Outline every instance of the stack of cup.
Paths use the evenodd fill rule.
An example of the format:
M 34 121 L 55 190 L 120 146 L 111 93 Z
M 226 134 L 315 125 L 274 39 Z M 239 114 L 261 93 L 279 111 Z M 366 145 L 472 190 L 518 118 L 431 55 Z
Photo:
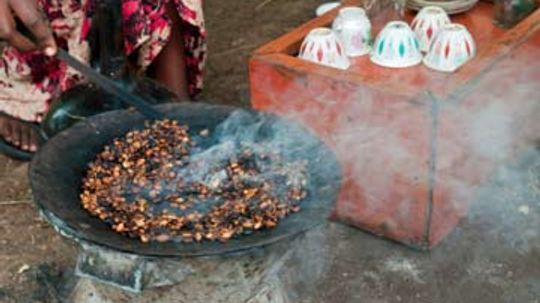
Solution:
M 421 51 L 428 52 L 423 60 L 424 65 L 435 70 L 447 72 L 453 72 L 463 65 L 475 55 L 476 51 L 474 40 L 466 28 L 462 25 L 451 23 L 450 19 L 447 14 L 441 7 L 429 6 L 422 9 L 417 15 L 411 24 L 414 31 L 419 39 Z
M 402 21 L 393 21 L 386 25 L 376 39 L 371 55 L 371 61 L 381 66 L 399 68 L 413 66 L 423 61 L 424 65 L 435 70 L 452 73 L 476 55 L 476 48 L 473 37 L 464 26 L 452 23 L 446 12 L 440 7 L 429 6 L 422 9 L 412 22 L 412 28 Z M 422 52 L 427 54 L 423 57 Z
M 393 68 L 403 68 L 417 65 L 422 62 L 430 69 L 452 73 L 476 55 L 476 47 L 473 37 L 463 25 L 451 23 L 450 19 L 444 9 L 433 6 L 423 7 L 412 22 L 412 27 L 402 21 L 393 21 L 388 23 L 378 35 L 373 46 L 371 42 L 371 34 L 372 26 L 364 9 L 357 7 L 347 7 L 340 10 L 332 25 L 332 30 L 325 28 L 317 28 L 311 31 L 302 44 L 299 55 L 300 58 L 317 63 L 341 69 L 347 69 L 350 65 L 349 57 L 357 57 L 370 53 L 370 60 L 377 65 Z M 422 53 L 426 53 L 425 58 Z

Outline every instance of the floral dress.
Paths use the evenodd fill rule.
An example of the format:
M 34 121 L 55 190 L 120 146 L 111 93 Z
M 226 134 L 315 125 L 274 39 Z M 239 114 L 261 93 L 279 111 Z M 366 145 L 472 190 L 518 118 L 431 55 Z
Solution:
M 149 66 L 166 44 L 171 31 L 171 22 L 165 10 L 167 1 L 173 1 L 183 24 L 186 67 L 189 93 L 193 96 L 199 92 L 202 86 L 202 71 L 206 55 L 205 32 L 202 8 L 202 0 L 122 0 L 124 44 L 127 55 L 136 54 L 138 68 L 143 69 Z M 75 71 L 54 58 L 49 58 L 37 52 L 22 53 L 11 47 L 5 47 L 0 56 L 0 111 L 27 121 L 38 121 L 46 114 L 51 100 L 74 85 L 83 81 L 82 77 Z M 37 0 L 47 16 L 56 38 L 57 44 L 84 62 L 90 62 L 90 49 L 88 41 L 92 12 L 92 0 Z

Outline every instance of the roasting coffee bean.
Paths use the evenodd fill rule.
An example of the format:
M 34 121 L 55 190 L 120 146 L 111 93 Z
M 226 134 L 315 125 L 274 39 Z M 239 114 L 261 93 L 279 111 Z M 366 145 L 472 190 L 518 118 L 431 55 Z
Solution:
M 301 163 L 286 163 L 277 152 L 271 150 L 266 153 L 255 152 L 248 148 L 242 148 L 228 160 L 212 163 L 192 161 L 193 141 L 188 132 L 188 128 L 175 121 L 164 120 L 147 125 L 145 129 L 128 132 L 124 137 L 118 138 L 104 148 L 89 165 L 83 183 L 80 196 L 82 206 L 93 215 L 110 224 L 114 231 L 130 237 L 137 238 L 144 243 L 152 241 L 162 242 L 173 241 L 191 242 L 210 241 L 227 241 L 236 236 L 247 236 L 257 230 L 274 228 L 289 214 L 300 211 L 300 203 L 306 196 L 306 165 Z M 206 167 L 213 167 L 205 176 L 191 178 Z M 207 138 L 210 134 L 206 131 L 200 134 Z

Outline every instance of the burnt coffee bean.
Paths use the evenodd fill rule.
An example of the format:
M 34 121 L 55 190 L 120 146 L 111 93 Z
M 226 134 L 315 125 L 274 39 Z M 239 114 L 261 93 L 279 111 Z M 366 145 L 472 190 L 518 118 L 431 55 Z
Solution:
M 198 181 L 182 173 L 190 167 L 193 174 L 210 163 L 191 161 L 191 154 L 195 149 L 187 127 L 169 119 L 146 125 L 145 129 L 131 131 L 104 148 L 89 165 L 81 187 L 80 202 L 87 211 L 111 225 L 111 229 L 126 236 L 136 238 L 145 243 L 153 241 L 159 242 L 176 241 L 186 242 L 217 241 L 225 242 L 237 236 L 247 236 L 257 230 L 274 228 L 289 214 L 300 211 L 300 203 L 306 196 L 306 165 L 301 163 L 287 163 L 275 152 L 262 153 L 243 147 L 227 161 L 210 164 L 216 168 Z M 219 181 L 207 184 L 202 180 L 210 180 L 219 173 Z M 204 131 L 198 135 L 209 136 Z M 268 175 L 267 168 L 273 171 Z

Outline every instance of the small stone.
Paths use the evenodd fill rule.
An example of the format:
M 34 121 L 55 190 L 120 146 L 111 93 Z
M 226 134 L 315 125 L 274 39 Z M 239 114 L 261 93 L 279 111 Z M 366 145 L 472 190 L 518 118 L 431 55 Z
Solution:
M 530 211 L 530 210 L 529 206 L 525 205 L 523 205 L 518 208 L 518 212 L 519 212 L 524 215 L 529 215 Z
M 200 136 L 205 137 L 209 136 L 209 130 L 207 129 L 205 129 L 200 132 Z
M 243 38 L 240 38 L 236 39 L 231 42 L 231 46 L 236 47 L 240 46 L 241 45 L 245 44 L 245 39 Z
M 25 264 L 21 266 L 17 272 L 19 274 L 21 274 L 29 270 L 30 268 L 31 267 L 27 264 Z

